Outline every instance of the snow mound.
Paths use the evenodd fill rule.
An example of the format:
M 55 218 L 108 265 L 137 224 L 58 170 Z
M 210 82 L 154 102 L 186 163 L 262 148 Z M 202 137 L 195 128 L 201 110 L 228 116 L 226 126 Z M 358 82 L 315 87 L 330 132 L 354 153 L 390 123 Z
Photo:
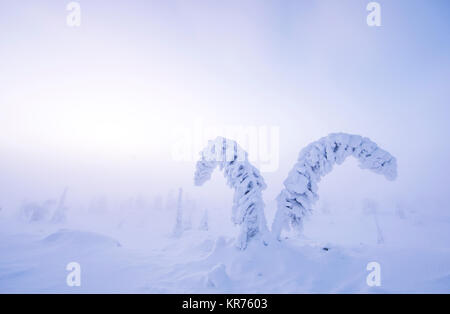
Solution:
M 218 288 L 225 289 L 229 287 L 230 285 L 230 279 L 227 274 L 226 271 L 226 266 L 222 263 L 213 267 L 211 271 L 207 274 L 206 281 L 206 286 L 212 288 Z
M 81 231 L 77 230 L 61 229 L 44 238 L 42 241 L 45 244 L 72 246 L 86 246 L 93 247 L 91 246 L 102 247 L 121 247 L 121 244 L 116 240 L 107 236 L 92 232 Z

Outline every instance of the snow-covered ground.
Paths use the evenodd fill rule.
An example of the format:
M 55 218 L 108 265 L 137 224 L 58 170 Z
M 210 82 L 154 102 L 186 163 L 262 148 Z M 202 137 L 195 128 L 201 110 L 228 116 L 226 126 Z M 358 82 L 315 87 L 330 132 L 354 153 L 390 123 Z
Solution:
M 219 232 L 198 230 L 195 225 L 178 237 L 171 236 L 171 223 L 175 219 L 161 219 L 165 214 L 158 211 L 130 217 L 120 224 L 107 220 L 108 215 L 98 213 L 86 215 L 83 220 L 72 219 L 69 224 L 54 224 L 41 222 L 31 223 L 21 221 L 14 216 L 0 215 L 0 292 L 5 293 L 115 293 L 313 293 L 389 293 L 450 292 L 450 216 L 422 215 L 412 211 L 378 211 L 377 220 L 383 239 L 381 244 L 373 215 L 361 210 L 351 211 L 346 215 L 339 215 L 332 209 L 326 207 L 317 210 L 305 224 L 305 235 L 301 237 L 292 236 L 280 242 L 274 241 L 267 246 L 253 240 L 245 251 L 236 250 L 233 237 L 223 235 Z M 66 283 L 67 272 L 66 267 L 69 262 L 78 262 L 81 267 L 81 287 L 69 287 Z M 378 262 L 381 267 L 381 286 L 369 287 L 365 281 L 370 272 L 366 268 L 369 262 Z

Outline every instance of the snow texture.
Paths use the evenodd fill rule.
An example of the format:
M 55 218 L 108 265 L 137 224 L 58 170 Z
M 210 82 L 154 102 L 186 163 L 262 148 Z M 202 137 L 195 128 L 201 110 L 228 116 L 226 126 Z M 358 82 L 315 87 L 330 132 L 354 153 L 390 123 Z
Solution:
M 199 227 L 199 230 L 208 231 L 209 229 L 208 216 L 208 212 L 209 211 L 205 210 L 201 219 Z
M 305 233 L 315 240 L 294 238 L 264 246 L 257 241 L 252 241 L 244 252 L 236 250 L 232 240 L 212 231 L 208 232 L 192 229 L 179 238 L 167 236 L 173 226 L 173 218 L 166 215 L 156 216 L 142 229 L 119 230 L 108 224 L 111 212 L 99 217 L 89 213 L 80 226 L 70 223 L 61 229 L 59 225 L 39 222 L 29 223 L 0 216 L 0 293 L 191 293 L 200 294 L 223 293 L 233 294 L 252 293 L 448 293 L 450 286 L 450 251 L 448 247 L 450 217 L 447 210 L 438 215 L 414 206 L 406 210 L 406 219 L 401 219 L 389 207 L 379 213 L 384 227 L 383 231 L 390 241 L 384 245 L 378 245 L 374 220 L 362 211 L 342 215 L 343 208 L 335 208 L 336 215 L 322 215 L 318 212 L 305 228 Z M 81 287 L 67 287 L 66 280 L 69 273 L 65 267 L 70 261 L 81 264 Z M 369 287 L 365 280 L 370 273 L 365 267 L 371 260 L 381 264 L 381 286 Z M 335 218 L 343 228 L 337 228 L 337 235 L 328 227 Z M 344 236 L 348 236 L 351 242 L 342 241 Z M 158 231 L 162 224 L 166 233 Z
M 301 150 L 297 161 L 284 183 L 285 188 L 281 192 L 277 198 L 277 210 L 272 227 L 272 231 L 275 237 L 279 238 L 282 230 L 291 227 L 300 232 L 303 227 L 303 218 L 312 211 L 312 206 L 318 199 L 318 183 L 322 177 L 329 173 L 333 168 L 334 164 L 342 164 L 347 157 L 352 156 L 358 159 L 360 168 L 364 169 L 368 169 L 378 174 L 384 175 L 388 180 L 394 180 L 397 175 L 397 165 L 395 157 L 379 147 L 369 139 L 356 135 L 341 133 L 333 133 L 314 142 Z
M 261 237 L 263 240 L 268 231 L 264 213 L 264 203 L 262 199 L 262 190 L 266 188 L 266 185 L 258 170 L 248 161 L 247 154 L 235 141 L 219 137 L 212 141 L 209 141 L 207 146 L 201 153 L 201 159 L 197 162 L 195 176 L 195 185 L 200 186 L 210 179 L 212 173 L 217 166 L 223 171 L 229 186 L 235 190 L 232 211 L 232 220 L 235 224 L 240 225 L 240 232 L 237 242 L 237 246 L 241 249 L 245 249 L 248 243 L 252 238 Z
M 226 266 L 222 263 L 213 267 L 213 269 L 207 274 L 206 281 L 206 286 L 212 288 L 217 288 L 222 289 L 228 287 L 230 284 L 230 279 L 227 274 L 226 271 Z

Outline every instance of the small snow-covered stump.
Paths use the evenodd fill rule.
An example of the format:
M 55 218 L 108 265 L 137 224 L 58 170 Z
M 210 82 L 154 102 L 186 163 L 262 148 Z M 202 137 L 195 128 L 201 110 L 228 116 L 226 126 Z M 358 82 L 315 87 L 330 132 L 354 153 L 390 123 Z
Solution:
M 54 213 L 51 219 L 51 222 L 56 223 L 62 223 L 66 222 L 67 218 L 67 211 L 68 209 L 65 204 L 66 197 L 68 189 L 69 188 L 65 188 L 59 200 L 58 204 Z
M 364 169 L 368 169 L 378 174 L 384 175 L 388 180 L 394 180 L 397 175 L 397 165 L 395 157 L 379 147 L 369 139 L 356 135 L 341 133 L 330 134 L 330 135 L 310 144 L 301 151 L 297 161 L 284 183 L 285 188 L 281 192 L 277 198 L 277 210 L 272 227 L 272 231 L 275 237 L 279 238 L 282 230 L 291 227 L 300 232 L 302 229 L 304 217 L 312 211 L 312 206 L 318 199 L 318 187 L 317 185 L 321 178 L 330 172 L 335 164 L 342 164 L 348 156 L 352 156 L 358 159 L 360 168 Z
M 195 176 L 195 185 L 200 186 L 210 179 L 212 173 L 217 166 L 223 171 L 229 186 L 235 190 L 232 211 L 232 220 L 235 224 L 240 225 L 240 232 L 238 237 L 237 246 L 241 249 L 245 249 L 249 241 L 254 238 L 261 237 L 263 240 L 268 231 L 264 214 L 264 204 L 262 198 L 262 190 L 266 188 L 266 185 L 258 170 L 248 160 L 247 154 L 235 141 L 219 137 L 214 140 L 209 142 L 207 146 L 201 153 L 201 159 L 197 162 Z

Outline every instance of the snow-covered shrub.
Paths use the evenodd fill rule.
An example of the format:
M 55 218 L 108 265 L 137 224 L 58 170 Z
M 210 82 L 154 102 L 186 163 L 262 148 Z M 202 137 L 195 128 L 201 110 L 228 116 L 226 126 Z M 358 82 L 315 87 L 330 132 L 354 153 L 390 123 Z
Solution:
M 310 144 L 301 151 L 297 161 L 284 183 L 285 188 L 281 192 L 277 198 L 277 210 L 272 227 L 273 233 L 278 239 L 283 228 L 289 229 L 289 225 L 295 229 L 301 232 L 304 216 L 311 212 L 313 204 L 318 200 L 318 183 L 322 177 L 329 173 L 332 169 L 334 164 L 341 164 L 348 156 L 352 156 L 358 159 L 360 168 L 364 169 L 368 169 L 378 174 L 384 175 L 388 180 L 395 180 L 397 173 L 397 166 L 396 159 L 387 152 L 380 148 L 368 138 L 364 138 L 358 135 L 353 135 L 342 133 L 330 134 L 330 135 Z
M 30 222 L 37 222 L 48 221 L 51 212 L 51 208 L 54 204 L 49 201 L 46 201 L 43 205 L 33 202 L 28 202 L 21 206 L 21 213 L 24 220 Z
M 210 179 L 213 171 L 217 166 L 223 171 L 229 186 L 235 190 L 232 211 L 232 220 L 235 224 L 240 225 L 240 232 L 237 245 L 241 249 L 245 249 L 249 241 L 253 238 L 260 237 L 264 238 L 268 231 L 264 214 L 264 205 L 261 194 L 262 190 L 266 188 L 266 185 L 258 170 L 248 160 L 247 154 L 235 141 L 219 137 L 214 140 L 209 142 L 207 146 L 201 153 L 201 159 L 197 162 L 195 176 L 195 185 L 200 186 Z
M 43 202 L 26 202 L 21 205 L 19 212 L 19 218 L 24 220 L 28 222 L 41 222 L 62 223 L 66 222 L 67 218 L 67 213 L 68 209 L 65 204 L 65 202 L 67 191 L 67 187 L 60 196 L 59 200 L 53 199 L 48 199 Z

